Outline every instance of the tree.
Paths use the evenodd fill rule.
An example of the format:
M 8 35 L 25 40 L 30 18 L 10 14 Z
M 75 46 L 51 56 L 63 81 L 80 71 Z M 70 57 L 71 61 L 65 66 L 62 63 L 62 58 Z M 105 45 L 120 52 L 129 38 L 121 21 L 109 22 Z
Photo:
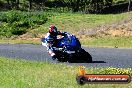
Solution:
M 9 6 L 9 3 L 10 5 L 9 0 L 6 0 Z
M 33 9 L 32 8 L 32 0 L 29 0 L 29 10 Z
M 16 3 L 16 9 L 19 9 L 19 2 L 20 4 L 19 0 L 17 0 Z
M 75 0 L 72 2 L 72 6 L 73 12 L 78 12 L 79 10 L 79 8 L 81 0 Z
M 114 0 L 105 0 L 105 6 L 110 7 L 112 5 L 113 1 Z
M 129 2 L 128 7 L 128 13 L 130 11 L 131 5 L 131 0 L 128 0 L 128 4 Z

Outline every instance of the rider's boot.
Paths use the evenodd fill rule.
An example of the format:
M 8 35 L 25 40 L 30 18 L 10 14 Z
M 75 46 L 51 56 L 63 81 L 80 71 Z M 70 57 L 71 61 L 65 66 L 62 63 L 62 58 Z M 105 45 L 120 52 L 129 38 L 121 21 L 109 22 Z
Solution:
M 49 54 L 50 54 L 53 60 L 57 59 L 56 58 L 56 57 L 55 53 L 51 50 L 49 50 Z
M 55 60 L 56 59 L 56 55 L 52 56 L 52 59 Z

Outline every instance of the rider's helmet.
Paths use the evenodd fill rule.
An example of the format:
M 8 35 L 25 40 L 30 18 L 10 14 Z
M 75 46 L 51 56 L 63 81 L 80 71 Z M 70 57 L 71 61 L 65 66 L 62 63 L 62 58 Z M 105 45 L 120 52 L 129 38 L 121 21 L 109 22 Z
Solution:
M 57 34 L 57 27 L 56 27 L 53 25 L 52 24 L 49 28 L 49 33 L 53 35 Z

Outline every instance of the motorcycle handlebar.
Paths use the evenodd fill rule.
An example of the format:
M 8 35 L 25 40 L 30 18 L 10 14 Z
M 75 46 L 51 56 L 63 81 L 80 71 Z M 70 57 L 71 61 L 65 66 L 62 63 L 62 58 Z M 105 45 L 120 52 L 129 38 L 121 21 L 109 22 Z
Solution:
M 53 47 L 54 50 L 58 50 L 61 51 L 65 48 L 59 48 Z

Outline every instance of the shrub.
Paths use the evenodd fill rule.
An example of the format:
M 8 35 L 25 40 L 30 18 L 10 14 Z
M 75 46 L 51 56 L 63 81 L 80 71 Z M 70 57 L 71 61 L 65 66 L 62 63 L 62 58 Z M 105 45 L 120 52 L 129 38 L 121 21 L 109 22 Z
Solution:
M 130 68 L 116 68 L 110 67 L 108 68 L 103 69 L 105 68 L 103 68 L 98 71 L 99 75 L 100 73 L 103 74 L 128 74 L 132 76 L 132 69 Z
M 21 35 L 27 32 L 28 30 L 29 29 L 37 27 L 38 25 L 42 25 L 42 24 L 46 23 L 46 22 L 48 19 L 48 15 L 43 12 L 29 12 L 13 11 L 9 11 L 7 12 L 0 12 L 0 16 L 1 14 L 0 19 L 1 24 L 0 29 L 0 36 L 10 37 L 14 35 Z

